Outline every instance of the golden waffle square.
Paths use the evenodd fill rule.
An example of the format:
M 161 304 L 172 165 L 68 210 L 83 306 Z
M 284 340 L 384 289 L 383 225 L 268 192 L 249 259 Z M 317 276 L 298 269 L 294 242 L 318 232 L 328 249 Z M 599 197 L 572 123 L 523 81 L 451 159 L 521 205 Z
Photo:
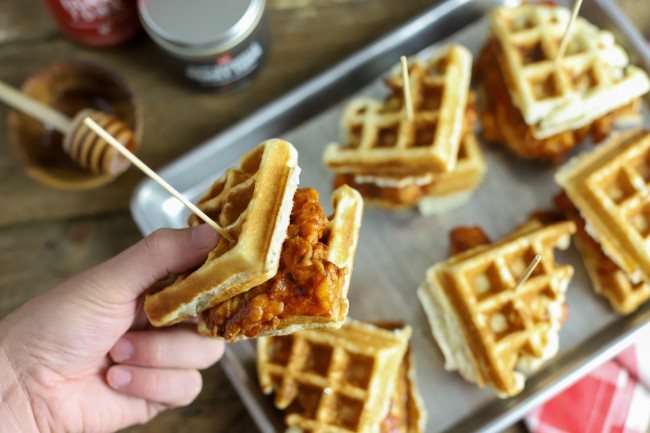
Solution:
M 603 253 L 600 246 L 584 232 L 584 236 L 576 236 L 576 245 L 583 258 L 587 270 L 596 292 L 606 297 L 616 312 L 623 315 L 632 313 L 650 299 L 650 285 L 645 282 L 633 283 L 622 270 Z
M 338 330 L 327 329 L 303 331 L 288 336 L 259 338 L 257 348 L 258 374 L 262 391 L 267 394 L 275 392 L 275 405 L 280 409 L 286 409 L 286 422 L 289 427 L 303 432 L 318 433 L 332 432 L 343 433 L 367 433 L 379 431 L 379 426 L 387 415 L 400 367 L 404 358 L 411 333 L 411 327 L 391 331 L 356 321 L 350 321 Z
M 418 296 L 429 321 L 434 336 L 445 357 L 447 370 L 457 370 L 467 380 L 481 386 L 490 385 L 501 398 L 518 394 L 525 386 L 525 373 L 533 371 L 558 352 L 558 334 L 564 318 L 565 293 L 573 273 L 572 266 L 556 264 L 554 257 L 554 248 L 568 248 L 570 237 L 576 228 L 572 222 L 567 221 L 547 225 L 536 222 L 523 225 L 496 243 L 479 246 L 456 255 L 430 268 L 418 291 Z M 543 258 L 527 280 L 517 288 L 517 283 L 531 261 L 538 254 Z
M 615 311 L 621 314 L 629 314 L 637 310 L 639 306 L 650 299 L 650 285 L 645 282 L 633 283 L 621 269 L 603 252 L 601 246 L 585 231 L 585 223 L 578 211 L 570 201 L 566 195 L 563 194 L 556 199 L 556 203 L 575 223 L 577 227 L 575 242 L 584 262 L 596 293 L 600 294 L 606 297 Z
M 220 239 L 214 250 L 210 252 L 206 262 L 194 271 L 179 275 L 173 284 L 157 292 L 148 293 L 145 298 L 144 309 L 151 323 L 156 326 L 164 326 L 179 322 L 264 282 L 277 273 L 281 247 L 285 237 L 300 170 L 297 164 L 297 152 L 291 144 L 283 140 L 273 139 L 265 141 L 239 159 L 239 167 L 228 169 L 222 177 L 216 181 L 198 203 L 198 207 L 223 228 L 233 240 Z M 201 221 L 193 215 L 189 221 L 190 225 L 197 225 Z
M 514 105 L 519 108 L 527 124 L 536 126 L 533 132 L 535 138 L 543 139 L 564 131 L 577 129 L 590 124 L 595 120 L 618 108 L 623 107 L 650 90 L 650 80 L 643 70 L 630 64 L 628 56 L 624 49 L 617 44 L 612 33 L 598 28 L 579 16 L 570 34 L 566 52 L 561 61 L 560 68 L 556 66 L 555 57 L 570 17 L 570 10 L 557 6 L 524 4 L 514 8 L 500 7 L 490 14 L 492 35 L 499 41 L 502 54 L 501 65 L 510 81 L 508 88 Z
M 363 211 L 363 201 L 358 192 L 346 185 L 335 190 L 332 196 L 333 217 L 327 218 L 318 204 L 318 193 L 312 189 L 299 189 L 294 197 L 294 204 L 291 214 L 287 237 L 283 245 L 277 274 L 267 281 L 202 312 L 198 327 L 200 333 L 208 336 L 225 338 L 228 342 L 260 336 L 281 335 L 307 329 L 330 327 L 339 328 L 348 316 L 348 303 L 347 296 Z
M 414 120 L 407 120 L 404 104 L 402 78 L 398 70 L 385 81 L 392 92 L 385 102 L 367 98 L 355 98 L 345 107 L 341 120 L 342 133 L 346 144 L 329 144 L 324 153 L 324 164 L 338 173 L 346 173 L 382 175 L 410 175 L 435 171 L 450 171 L 455 167 L 458 148 L 467 126 L 465 120 L 468 100 L 472 60 L 471 53 L 463 46 L 453 45 L 433 56 L 424 64 L 414 60 L 409 67 L 409 79 L 414 111 Z
M 572 159 L 556 173 L 556 180 L 563 188 L 586 222 L 586 230 L 600 245 L 604 253 L 613 260 L 630 279 L 633 283 L 650 282 L 650 131 L 632 130 L 614 137 L 606 144 Z
M 345 183 L 358 190 L 364 198 L 365 202 L 369 205 L 392 210 L 408 208 L 417 205 L 420 211 L 424 215 L 438 214 L 463 204 L 469 199 L 482 180 L 486 169 L 485 161 L 475 136 L 469 132 L 463 140 L 459 149 L 456 167 L 450 172 L 429 173 L 417 176 L 384 176 L 340 174 L 335 177 L 335 187 Z
M 411 347 L 409 348 L 400 366 L 389 405 L 389 409 L 387 414 L 381 422 L 379 432 L 382 433 L 424 433 L 426 427 L 427 415 L 422 398 L 417 388 L 416 383 L 414 358 Z
M 417 387 L 415 361 L 412 348 L 409 344 L 399 369 L 392 395 L 390 400 L 388 413 L 381 422 L 379 432 L 382 433 L 424 433 L 426 427 L 427 415 L 422 398 Z M 374 322 L 373 325 L 382 329 L 395 330 L 404 328 L 403 322 Z
M 564 157 L 578 143 L 590 135 L 595 143 L 603 140 L 609 135 L 615 126 L 628 126 L 639 123 L 640 116 L 638 112 L 640 105 L 640 98 L 595 120 L 590 124 L 574 130 L 567 130 L 543 139 L 535 138 L 536 125 L 527 125 L 518 107 L 514 105 L 508 90 L 510 81 L 506 68 L 503 72 L 499 64 L 505 62 L 498 42 L 492 37 L 482 50 L 477 60 L 476 77 L 479 82 L 483 96 L 480 113 L 480 120 L 483 136 L 487 141 L 501 142 L 519 157 L 543 160 L 555 163 L 562 161 Z

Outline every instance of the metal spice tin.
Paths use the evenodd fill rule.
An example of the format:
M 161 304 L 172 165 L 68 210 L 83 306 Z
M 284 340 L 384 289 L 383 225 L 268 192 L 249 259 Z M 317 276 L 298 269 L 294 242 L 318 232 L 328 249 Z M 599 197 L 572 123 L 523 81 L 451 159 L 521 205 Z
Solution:
M 265 0 L 190 0 L 186 1 L 170 0 L 138 0 L 139 16 L 145 30 L 156 43 L 176 60 L 176 69 L 188 80 L 203 87 L 207 87 L 222 91 L 228 91 L 240 88 L 249 83 L 264 61 L 268 42 L 268 33 L 264 14 L 265 10 Z

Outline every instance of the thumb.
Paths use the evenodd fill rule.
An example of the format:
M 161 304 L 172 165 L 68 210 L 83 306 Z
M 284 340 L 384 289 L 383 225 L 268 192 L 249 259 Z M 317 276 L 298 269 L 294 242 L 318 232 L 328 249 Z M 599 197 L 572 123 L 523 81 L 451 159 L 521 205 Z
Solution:
M 209 252 L 216 246 L 219 236 L 214 229 L 205 224 L 190 228 L 182 229 L 159 229 L 130 248 L 102 264 L 88 271 L 84 277 L 93 283 L 90 287 L 86 286 L 84 290 L 90 291 L 89 296 L 111 303 L 121 303 L 132 302 L 150 286 L 172 273 L 184 272 L 198 266 L 204 262 Z

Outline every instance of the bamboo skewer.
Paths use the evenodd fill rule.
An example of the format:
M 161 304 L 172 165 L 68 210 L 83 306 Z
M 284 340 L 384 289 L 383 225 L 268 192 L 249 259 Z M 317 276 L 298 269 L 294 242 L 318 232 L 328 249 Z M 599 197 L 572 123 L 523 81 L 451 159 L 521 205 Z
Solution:
M 536 255 L 526 269 L 522 275 L 519 279 L 513 290 L 518 290 L 528 279 L 532 274 L 535 269 L 542 259 L 541 255 Z
M 72 120 L 62 113 L 32 98 L 0 81 L 0 100 L 46 124 L 50 125 L 60 132 L 64 134 L 64 149 L 77 162 L 85 168 L 93 168 L 97 171 L 104 171 L 110 174 L 116 174 L 126 168 L 122 163 L 120 168 L 108 161 L 102 167 L 95 167 L 98 162 L 94 161 L 88 161 L 81 155 L 102 154 L 101 149 L 108 144 L 166 190 L 194 213 L 202 220 L 213 228 L 223 237 L 229 241 L 233 240 L 228 233 L 209 217 L 170 185 L 129 150 L 118 140 L 90 117 L 95 113 L 104 114 L 93 110 L 85 110 Z M 120 130 L 123 137 L 128 142 L 133 138 L 130 130 L 123 128 L 121 122 L 111 116 L 105 115 L 105 124 L 115 130 Z M 103 141 L 92 138 L 84 138 L 83 130 L 84 125 L 96 133 Z M 83 118 L 83 122 L 79 121 Z
M 565 30 L 564 34 L 557 52 L 554 60 L 556 67 L 558 66 L 564 56 L 568 43 L 569 37 L 571 33 L 573 27 L 578 15 L 580 8 L 582 4 L 582 0 L 575 0 L 574 3 L 570 19 Z
M 116 117 L 94 109 L 86 109 L 79 112 L 71 119 L 65 114 L 40 101 L 33 98 L 5 83 L 0 80 L 0 101 L 4 101 L 10 106 L 24 113 L 63 134 L 64 139 L 62 145 L 63 151 L 82 168 L 95 174 L 117 176 L 128 168 L 128 163 L 110 148 L 111 152 L 103 152 L 108 145 L 93 133 L 91 137 L 85 137 L 79 133 L 86 129 L 81 124 L 83 119 L 87 116 L 91 116 L 102 123 L 106 129 L 111 130 L 117 139 L 123 143 L 130 149 L 136 149 L 137 143 L 133 133 L 127 125 Z
M 223 237 L 229 241 L 233 240 L 229 234 L 201 210 L 192 203 L 157 174 L 136 156 L 126 148 L 117 140 L 92 119 L 86 116 L 83 123 L 98 135 L 143 172 L 188 208 L 202 220 L 209 225 Z
M 110 174 L 116 174 L 127 167 L 122 164 L 112 164 L 113 161 L 107 161 L 102 167 L 96 167 L 98 161 L 88 161 L 81 155 L 102 154 L 99 150 L 108 144 L 160 185 L 228 241 L 233 241 L 228 233 L 202 211 L 178 192 L 138 158 L 118 140 L 90 117 L 94 113 L 103 114 L 92 110 L 86 110 L 72 120 L 65 115 L 39 101 L 32 98 L 0 81 L 0 100 L 46 124 L 50 125 L 60 132 L 64 134 L 64 149 L 77 162 L 85 168 L 93 168 L 97 171 L 104 171 Z M 123 137 L 128 143 L 133 138 L 130 130 L 123 128 L 121 122 L 111 116 L 104 116 L 107 124 L 115 130 L 120 130 Z M 92 138 L 84 138 L 83 130 L 84 125 L 96 133 L 103 141 Z M 83 118 L 83 122 L 79 121 Z
M 400 58 L 402 69 L 403 88 L 404 96 L 404 102 L 406 110 L 406 116 L 408 120 L 413 120 L 414 116 L 414 110 L 411 95 L 410 84 L 408 72 L 408 65 L 407 60 L 405 56 L 401 56 Z

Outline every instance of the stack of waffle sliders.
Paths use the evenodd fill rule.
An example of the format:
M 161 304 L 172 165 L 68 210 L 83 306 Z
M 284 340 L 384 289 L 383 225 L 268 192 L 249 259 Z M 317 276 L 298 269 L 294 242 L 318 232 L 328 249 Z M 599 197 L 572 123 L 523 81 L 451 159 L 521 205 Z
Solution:
M 596 292 L 606 297 L 617 312 L 623 314 L 632 313 L 650 297 L 650 131 L 637 129 L 615 135 L 608 143 L 591 152 L 582 154 L 567 162 L 556 174 L 556 181 L 564 190 L 564 194 L 555 201 L 578 226 L 576 244 L 582 256 Z
M 429 268 L 417 294 L 430 324 L 433 336 L 443 353 L 447 370 L 457 371 L 467 380 L 481 386 L 488 385 L 502 398 L 518 395 L 524 388 L 527 374 L 536 370 L 558 352 L 559 332 L 567 313 L 565 294 L 574 272 L 572 266 L 555 263 L 553 248 L 568 248 L 573 233 L 596 291 L 606 297 L 618 313 L 630 314 L 650 297 L 650 131 L 634 130 L 614 136 L 609 143 L 573 159 L 558 171 L 555 179 L 565 190 L 555 201 L 568 219 L 550 220 L 539 213 L 499 241 L 493 242 L 478 228 L 462 228 L 452 231 L 452 257 Z M 609 136 L 615 126 L 628 126 L 640 123 L 640 98 L 650 90 L 650 81 L 644 71 L 630 64 L 627 54 L 615 41 L 613 35 L 579 18 L 570 34 L 567 52 L 558 64 L 554 59 L 571 14 L 566 8 L 544 4 L 525 4 L 512 8 L 497 8 L 490 15 L 490 38 L 479 56 L 475 69 L 480 90 L 480 118 L 485 139 L 501 142 L 519 157 L 558 162 L 588 135 L 597 143 Z M 537 253 L 542 260 L 529 279 L 518 285 L 519 276 Z
M 372 324 L 350 320 L 338 330 L 324 329 L 301 331 L 287 336 L 259 338 L 257 346 L 257 364 L 260 386 L 265 394 L 275 393 L 275 406 L 286 413 L 287 433 L 313 432 L 362 433 L 370 432 L 385 433 L 424 433 L 426 421 L 426 414 L 415 382 L 415 368 L 408 342 L 411 334 L 411 328 L 400 323 L 382 323 Z
M 336 173 L 335 187 L 346 184 L 358 190 L 368 204 L 391 210 L 409 208 L 416 205 L 424 215 L 440 213 L 464 203 L 480 183 L 485 171 L 485 163 L 472 130 L 475 116 L 473 98 L 469 88 L 473 56 L 467 49 L 458 45 L 451 45 L 434 53 L 425 63 L 411 59 L 408 69 L 409 83 L 414 115 L 411 120 L 407 116 L 401 69 L 398 65 L 385 81 L 390 93 L 384 101 L 364 97 L 354 99 L 345 107 L 341 119 L 343 144 L 333 143 L 326 147 L 323 157 L 325 165 Z
M 559 346 L 559 332 L 566 315 L 566 292 L 574 272 L 570 265 L 561 265 L 555 262 L 554 248 L 567 249 L 576 227 L 572 221 L 550 222 L 538 217 L 532 218 L 498 241 L 492 242 L 479 227 L 454 229 L 451 234 L 451 258 L 431 266 L 418 290 L 418 297 L 430 324 L 433 336 L 443 353 L 447 370 L 457 371 L 467 380 L 481 386 L 489 385 L 502 398 L 514 396 L 524 389 L 526 375 L 540 368 L 542 364 L 557 353 Z M 536 255 L 541 255 L 541 260 L 529 278 L 523 282 L 519 280 Z
M 239 167 L 229 169 L 218 179 L 198 202 L 198 207 L 222 227 L 233 240 L 221 238 L 204 263 L 195 270 L 179 275 L 170 286 L 146 294 L 144 308 L 150 322 L 156 326 L 168 326 L 199 315 L 199 331 L 205 335 L 223 338 L 229 342 L 266 335 L 281 335 L 304 329 L 328 327 L 339 328 L 345 321 L 349 312 L 347 296 L 364 205 L 359 194 L 348 186 L 341 187 L 332 193 L 333 216 L 327 218 L 318 202 L 318 193 L 312 189 L 297 189 L 300 171 L 297 151 L 290 143 L 278 139 L 266 140 L 240 158 Z M 191 216 L 188 223 L 192 226 L 201 223 L 197 217 Z
M 612 33 L 598 28 L 579 16 L 570 32 L 565 55 L 557 63 L 555 58 L 570 17 L 570 11 L 563 7 L 541 4 L 524 4 L 514 8 L 499 7 L 490 14 L 490 36 L 477 61 L 476 77 L 481 89 L 481 103 L 480 118 L 486 140 L 502 143 L 519 157 L 559 162 L 578 143 L 590 135 L 595 143 L 605 139 L 615 125 L 640 125 L 640 97 L 650 90 L 650 80 L 643 70 L 630 64 L 627 53 L 616 42 Z

